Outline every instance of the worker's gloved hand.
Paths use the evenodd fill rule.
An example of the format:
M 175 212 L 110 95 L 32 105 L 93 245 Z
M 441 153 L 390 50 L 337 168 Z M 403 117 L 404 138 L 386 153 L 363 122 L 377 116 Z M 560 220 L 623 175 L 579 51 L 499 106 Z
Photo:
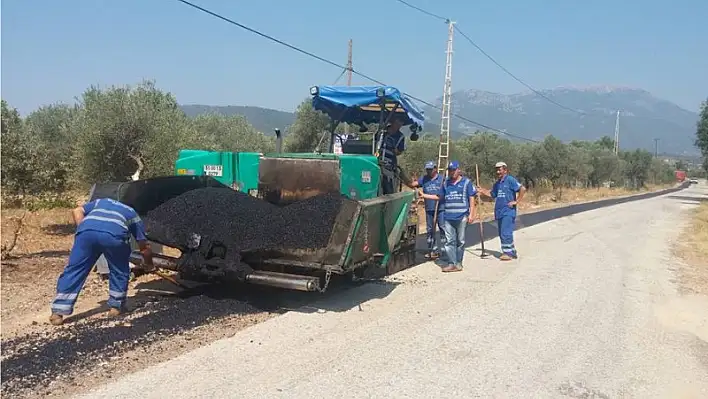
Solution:
M 147 262 L 143 262 L 143 267 L 144 271 L 148 272 L 152 272 L 156 270 L 156 268 L 153 262 L 151 261 Z

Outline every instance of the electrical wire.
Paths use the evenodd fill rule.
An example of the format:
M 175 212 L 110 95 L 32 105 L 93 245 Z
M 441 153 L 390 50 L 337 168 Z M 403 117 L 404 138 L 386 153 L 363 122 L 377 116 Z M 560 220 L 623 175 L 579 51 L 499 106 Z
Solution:
M 566 106 L 555 101 L 531 86 L 511 72 L 501 64 L 497 61 L 482 48 L 478 45 L 455 24 L 454 29 L 459 33 L 471 44 L 486 57 L 491 61 L 498 67 L 507 74 L 537 95 L 543 98 L 549 102 L 563 109 L 583 115 L 585 115 L 585 112 L 576 109 L 570 108 Z
M 421 8 L 405 1 L 403 0 L 395 0 L 409 7 L 427 15 L 445 22 L 449 22 L 449 18 L 446 18 L 428 11 Z
M 346 71 L 347 67 L 330 60 L 324 58 L 295 46 L 254 29 L 202 7 L 186 0 L 175 0 L 191 7 L 231 24 L 274 42 L 282 45 L 300 53 L 330 65 Z M 537 142 L 539 141 L 510 133 L 505 130 L 501 130 L 453 113 L 450 113 L 451 117 L 454 117 L 479 127 L 511 137 L 532 142 Z M 386 84 L 365 74 L 359 72 L 352 68 L 352 73 L 370 81 L 383 86 L 387 86 Z M 440 107 L 409 94 L 410 93 L 402 93 L 412 99 L 437 110 L 442 111 Z M 431 15 L 437 18 L 443 18 L 433 14 Z
M 344 75 L 346 73 L 347 69 L 344 69 L 339 75 L 332 85 L 336 85 L 339 81 Z
M 531 86 L 511 72 L 477 44 L 455 24 L 454 29 L 459 33 L 473 46 L 498 67 L 508 75 L 540 97 L 561 108 L 583 115 L 585 115 L 585 112 L 568 107 L 555 101 Z M 398 2 L 408 7 L 416 10 L 431 17 L 449 22 L 450 18 L 445 18 L 414 5 L 403 0 L 395 0 Z

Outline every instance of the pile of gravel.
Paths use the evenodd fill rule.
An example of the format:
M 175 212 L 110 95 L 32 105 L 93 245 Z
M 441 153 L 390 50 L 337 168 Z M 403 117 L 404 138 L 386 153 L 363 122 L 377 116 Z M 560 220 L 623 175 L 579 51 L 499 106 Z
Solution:
M 226 188 L 203 188 L 189 191 L 166 202 L 148 213 L 145 218 L 146 228 L 150 239 L 182 250 L 187 250 L 194 234 L 201 236 L 203 242 L 212 242 L 216 240 L 225 246 L 229 252 L 241 253 L 247 251 L 289 249 L 315 249 L 325 247 L 332 232 L 336 217 L 345 199 L 340 193 L 323 194 L 283 207 L 279 207 L 249 195 Z
M 143 348 L 147 349 L 149 344 L 159 343 L 164 339 L 187 333 L 197 328 L 233 315 L 257 315 L 261 310 L 243 301 L 232 299 L 213 299 L 203 294 L 191 297 L 171 299 L 167 298 L 163 301 L 149 303 L 144 307 L 118 319 L 96 319 L 84 320 L 49 330 L 34 332 L 23 336 L 2 341 L 3 357 L 1 363 L 2 396 L 19 396 L 33 390 L 48 387 L 51 382 L 61 377 L 79 378 L 84 370 L 93 369 L 103 363 L 109 363 L 127 351 Z

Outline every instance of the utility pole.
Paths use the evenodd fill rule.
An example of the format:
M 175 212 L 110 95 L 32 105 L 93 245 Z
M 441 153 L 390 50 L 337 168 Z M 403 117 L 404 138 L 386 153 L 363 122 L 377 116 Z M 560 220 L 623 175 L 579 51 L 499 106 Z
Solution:
M 442 102 L 441 119 L 441 126 L 438 163 L 438 173 L 447 168 L 447 164 L 449 160 L 450 126 L 450 113 L 451 103 L 452 63 L 454 27 L 455 22 L 447 20 L 448 28 L 448 34 L 446 54 L 446 65 L 444 87 Z
M 615 131 L 614 140 L 614 154 L 617 155 L 619 150 L 619 138 L 620 110 L 617 110 L 616 119 Z
M 347 73 L 347 86 L 351 86 L 352 80 L 353 67 L 352 54 L 352 39 L 349 39 L 348 46 L 348 59 L 346 67 Z M 349 124 L 345 123 L 345 134 L 348 139 L 349 133 Z
M 454 23 L 448 19 L 446 22 L 448 25 L 448 35 L 446 53 L 446 65 L 444 86 L 441 113 L 441 127 L 439 147 L 438 166 L 437 164 L 438 174 L 444 170 L 444 177 L 447 177 L 447 165 L 449 161 L 450 125 L 451 89 L 452 59 L 453 49 Z M 433 222 L 433 237 L 435 237 L 435 231 L 437 228 L 438 209 L 439 201 L 436 201 Z M 445 181 L 445 178 L 441 182 L 441 188 Z
M 654 138 L 655 150 L 655 155 L 654 153 L 655 158 L 658 158 L 658 143 L 660 139 L 658 138 Z
M 348 51 L 347 72 L 347 86 L 351 86 L 352 80 L 353 67 L 352 56 L 352 39 L 350 39 L 348 43 Z

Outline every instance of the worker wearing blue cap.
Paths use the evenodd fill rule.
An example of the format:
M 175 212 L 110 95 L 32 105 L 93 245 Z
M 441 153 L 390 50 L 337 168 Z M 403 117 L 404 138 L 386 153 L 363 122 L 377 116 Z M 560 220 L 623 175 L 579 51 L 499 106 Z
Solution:
M 508 167 L 505 162 L 497 162 L 495 167 L 498 180 L 496 181 L 491 190 L 479 188 L 479 192 L 484 195 L 495 199 L 495 204 L 494 213 L 497 221 L 502 253 L 499 260 L 507 261 L 518 257 L 516 249 L 514 244 L 513 235 L 517 213 L 517 205 L 522 199 L 527 189 L 517 181 L 518 180 L 509 174 Z
M 444 204 L 432 199 L 425 199 L 427 246 L 428 251 L 424 256 L 429 259 L 435 259 L 444 253 L 445 239 L 443 214 L 444 208 Z M 421 187 L 424 194 L 436 195 L 440 190 L 443 184 L 444 176 L 439 174 L 434 161 L 429 161 L 424 164 L 426 174 L 415 181 L 411 183 L 411 187 Z M 440 245 L 437 250 L 435 247 L 435 223 L 436 217 L 435 210 L 437 204 L 437 223 L 440 233 Z
M 422 194 L 424 199 L 441 200 L 445 207 L 444 216 L 444 228 L 446 240 L 447 266 L 442 269 L 443 272 L 454 272 L 463 270 L 462 263 L 464 252 L 466 226 L 477 218 L 474 197 L 477 193 L 477 189 L 471 181 L 462 175 L 459 162 L 453 161 L 448 164 L 448 178 L 437 195 Z
M 388 171 L 383 171 L 382 182 L 382 188 L 383 194 L 391 194 L 396 192 L 394 176 L 398 174 L 398 158 L 406 149 L 406 144 L 405 137 L 400 130 L 404 124 L 404 120 L 399 116 L 393 115 L 387 127 L 383 140 L 382 154 L 384 167 Z M 376 133 L 374 140 L 377 142 L 379 138 L 379 133 Z
M 137 240 L 148 271 L 154 269 L 151 249 L 147 240 L 143 222 L 133 208 L 118 201 L 106 198 L 100 198 L 73 209 L 72 215 L 77 228 L 73 246 L 70 253 L 68 263 L 58 280 L 56 294 L 51 306 L 50 324 L 61 325 L 65 316 L 73 313 L 74 305 L 89 273 L 101 254 L 105 255 L 109 268 L 109 297 L 107 303 L 110 308 L 109 315 L 119 316 L 124 308 L 128 289 L 130 270 L 129 262 L 131 251 L 129 240 L 131 235 Z

